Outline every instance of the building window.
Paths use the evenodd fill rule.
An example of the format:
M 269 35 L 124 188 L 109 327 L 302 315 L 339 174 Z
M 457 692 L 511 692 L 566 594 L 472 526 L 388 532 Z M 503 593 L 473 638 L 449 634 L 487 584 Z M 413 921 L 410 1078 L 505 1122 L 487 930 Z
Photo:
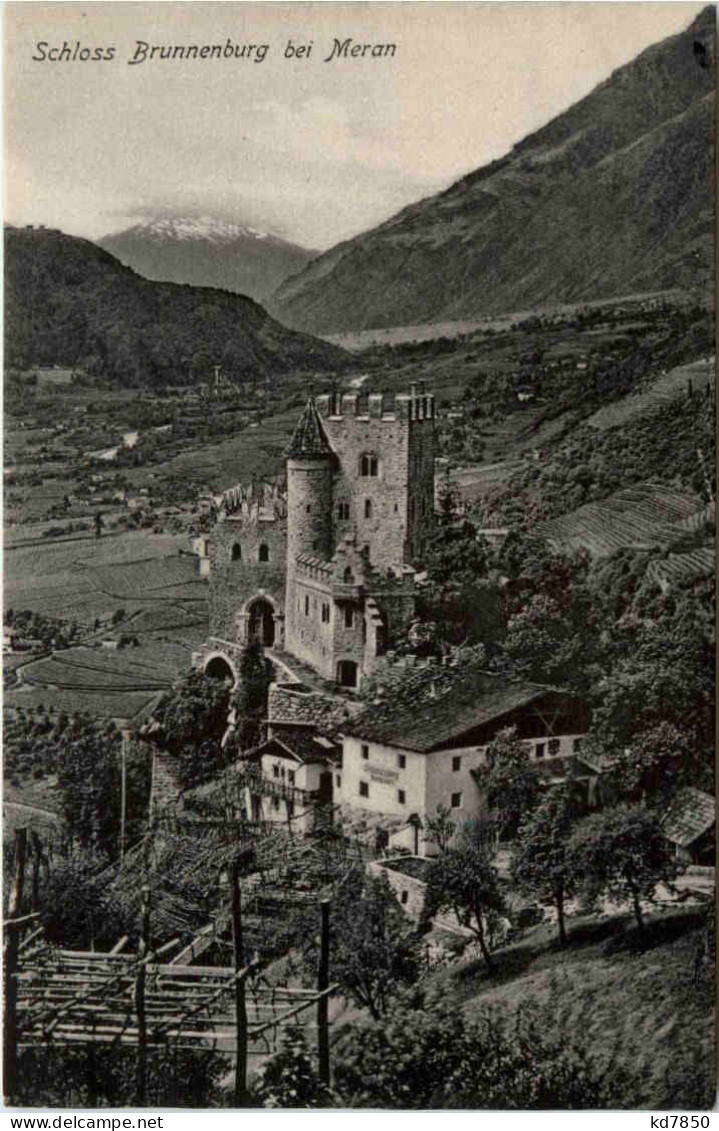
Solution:
M 344 687 L 351 688 L 357 687 L 357 662 L 348 660 L 341 660 L 337 666 L 337 680 L 340 685 Z
M 350 515 L 350 507 L 348 502 L 340 502 L 338 505 L 338 518 L 341 520 L 345 520 L 349 519 Z
M 361 755 L 364 760 L 368 760 L 369 756 L 369 746 L 366 744 L 361 744 Z
M 351 567 L 347 566 L 345 570 L 343 575 L 343 579 L 345 583 L 352 584 L 354 579 Z
M 241 547 L 239 543 L 234 543 L 232 547 L 231 554 L 231 561 L 237 561 L 241 560 Z
M 352 628 L 354 624 L 354 609 L 350 606 L 345 606 L 344 613 L 344 624 L 346 628 Z
M 456 772 L 460 771 L 461 767 L 461 756 L 454 756 L 452 759 L 452 771 Z
M 372 517 L 372 502 L 370 499 L 366 499 L 364 505 L 364 516 L 368 519 Z
M 401 893 L 400 901 L 402 905 L 406 905 L 408 901 L 408 890 L 402 890 Z
M 359 795 L 362 797 L 369 798 L 369 784 L 362 780 L 359 784 Z
M 304 604 L 304 611 L 306 616 L 310 615 L 309 614 L 310 608 L 310 599 L 308 595 L 305 595 Z
M 306 506 L 306 513 L 309 514 L 311 513 L 311 506 L 312 505 L 308 504 Z
M 573 739 L 573 752 L 578 752 L 582 748 L 583 740 L 580 736 Z
M 399 769 L 406 769 L 406 755 L 402 754 L 398 754 L 398 763 Z
M 560 752 L 560 740 L 555 738 L 549 740 L 548 746 L 549 756 L 552 757 L 558 756 Z
M 543 743 L 537 743 L 535 747 L 535 755 L 537 759 L 543 758 L 545 754 L 546 744 L 542 742 Z
M 341 777 L 340 775 L 336 775 L 335 782 L 336 780 L 336 786 L 338 789 L 341 788 Z
M 362 454 L 360 461 L 360 475 L 363 477 L 376 477 L 378 474 L 378 460 L 376 455 L 368 454 Z
M 273 800 L 273 807 L 275 810 L 279 810 L 280 806 L 280 802 L 278 797 L 274 797 Z
M 406 794 L 404 790 L 398 790 L 398 803 L 403 806 L 406 802 Z
M 288 771 L 288 782 L 291 786 L 295 784 L 295 772 L 293 771 Z
M 273 765 L 273 775 L 275 778 L 279 778 L 280 774 L 280 769 L 278 764 Z
M 451 795 L 451 800 L 450 802 L 451 808 L 461 808 L 462 804 L 462 792 L 456 792 Z
M 321 616 L 322 623 L 330 623 L 330 606 L 326 603 L 322 603 Z
M 259 547 L 258 560 L 265 563 L 269 561 L 269 550 L 267 545 L 263 543 Z

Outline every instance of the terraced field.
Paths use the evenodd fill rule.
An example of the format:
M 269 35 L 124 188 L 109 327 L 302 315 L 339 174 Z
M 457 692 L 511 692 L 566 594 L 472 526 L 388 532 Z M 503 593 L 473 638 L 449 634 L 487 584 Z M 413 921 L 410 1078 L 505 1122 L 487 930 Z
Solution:
M 127 613 L 142 610 L 147 602 L 168 601 L 190 601 L 203 604 L 206 585 L 196 574 L 194 558 L 188 554 L 180 556 L 178 550 L 188 550 L 187 540 L 183 536 L 157 535 L 141 532 L 133 532 L 114 537 L 80 539 L 56 544 L 43 539 L 5 547 L 5 601 L 7 608 L 24 609 L 92 626 L 97 618 L 105 620 L 121 605 Z
M 184 536 L 156 535 L 141 531 L 115 537 L 89 538 L 55 544 L 42 539 L 31 539 L 6 548 L 6 606 L 19 610 L 26 609 L 86 626 L 87 634 L 82 646 L 35 658 L 25 652 L 14 666 L 17 683 L 6 690 L 5 701 L 8 706 L 52 706 L 57 710 L 86 711 L 99 716 L 118 718 L 134 717 L 191 665 L 191 654 L 207 636 L 207 581 L 197 576 L 195 558 L 186 552 L 189 544 Z M 101 638 L 127 636 L 139 642 L 117 651 L 101 647 Z M 118 609 L 124 610 L 124 617 L 113 627 L 109 620 Z
M 648 389 L 628 396 L 613 404 L 607 405 L 592 415 L 588 421 L 589 425 L 601 431 L 623 425 L 637 417 L 648 414 L 666 405 L 679 398 L 687 396 L 690 387 L 694 396 L 701 395 L 708 386 L 713 384 L 715 379 L 714 356 L 678 367 L 660 376 Z
M 664 560 L 650 563 L 648 570 L 648 575 L 664 587 L 681 582 L 697 580 L 704 577 L 709 577 L 714 574 L 716 565 L 714 546 L 708 546 L 683 553 L 671 554 Z
M 585 547 L 594 558 L 606 556 L 622 548 L 644 549 L 669 546 L 687 533 L 685 523 L 705 508 L 700 498 L 688 492 L 683 493 L 659 484 L 646 483 L 622 490 L 600 502 L 587 504 L 570 513 L 540 525 L 536 530 L 559 552 L 573 552 Z

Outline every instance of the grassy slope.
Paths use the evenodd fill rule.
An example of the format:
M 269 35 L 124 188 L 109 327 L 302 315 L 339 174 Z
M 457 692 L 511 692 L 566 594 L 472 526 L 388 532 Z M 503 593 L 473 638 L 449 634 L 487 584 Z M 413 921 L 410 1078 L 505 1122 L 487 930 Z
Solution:
M 543 924 L 525 933 L 521 939 L 496 955 L 497 972 L 489 978 L 481 961 L 449 968 L 436 977 L 443 993 L 471 1016 L 483 1008 L 494 1007 L 508 1021 L 520 1006 L 536 1006 L 546 1018 L 546 1028 L 561 1041 L 585 1044 L 599 1063 L 605 1067 L 613 1056 L 636 1078 L 636 1094 L 617 1100 L 618 1106 L 654 1109 L 704 1107 L 712 1102 L 714 1083 L 714 1046 L 713 1001 L 705 984 L 697 985 L 693 977 L 695 949 L 703 935 L 701 909 L 657 910 L 651 919 L 649 945 L 642 949 L 638 944 L 636 928 L 628 917 L 572 919 L 570 926 L 570 944 L 564 953 L 555 946 L 555 929 Z

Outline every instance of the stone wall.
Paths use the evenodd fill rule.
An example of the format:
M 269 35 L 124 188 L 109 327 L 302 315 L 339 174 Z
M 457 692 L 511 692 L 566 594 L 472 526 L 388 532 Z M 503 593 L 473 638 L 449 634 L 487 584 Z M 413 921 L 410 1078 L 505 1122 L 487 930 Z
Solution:
M 284 615 L 286 551 L 287 542 L 286 527 L 283 521 L 250 521 L 232 517 L 220 522 L 213 533 L 212 562 L 209 584 L 209 614 L 211 635 L 230 641 L 244 642 L 241 632 L 243 622 L 236 617 L 253 597 L 267 596 L 279 615 Z M 268 561 L 260 561 L 260 549 L 266 547 Z M 239 546 L 240 557 L 232 559 L 234 546 Z M 281 639 L 275 642 L 282 645 Z
M 153 749 L 150 797 L 149 807 L 150 821 L 166 808 L 171 807 L 175 810 L 181 808 L 181 789 L 172 757 L 165 752 L 157 749 Z
M 408 916 L 416 920 L 420 919 L 423 911 L 426 886 L 422 881 L 398 871 L 390 866 L 393 862 L 399 864 L 403 861 L 420 858 L 409 856 L 401 856 L 394 860 L 373 861 L 368 866 L 369 874 L 385 877 L 403 909 Z M 453 913 L 436 915 L 432 921 L 435 927 L 470 938 L 475 938 L 472 932 L 461 924 Z

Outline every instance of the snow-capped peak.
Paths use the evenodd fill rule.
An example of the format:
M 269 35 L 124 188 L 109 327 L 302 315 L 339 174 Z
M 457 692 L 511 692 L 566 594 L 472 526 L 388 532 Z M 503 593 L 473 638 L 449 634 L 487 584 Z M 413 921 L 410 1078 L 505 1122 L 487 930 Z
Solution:
M 137 225 L 134 230 L 156 238 L 175 240 L 199 240 L 222 243 L 244 238 L 263 240 L 271 239 L 268 233 L 249 226 L 217 218 L 210 215 L 175 217 L 158 219 L 146 224 Z

